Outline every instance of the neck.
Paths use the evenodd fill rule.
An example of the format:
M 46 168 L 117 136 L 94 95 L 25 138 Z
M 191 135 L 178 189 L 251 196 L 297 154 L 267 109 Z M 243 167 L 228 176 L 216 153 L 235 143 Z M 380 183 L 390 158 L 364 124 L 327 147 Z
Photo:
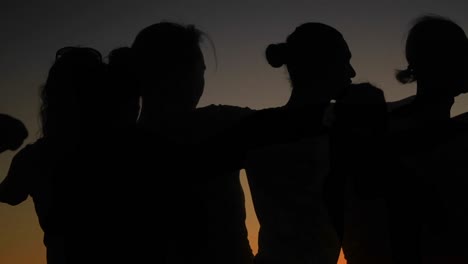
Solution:
M 454 103 L 454 97 L 447 94 L 439 94 L 433 91 L 445 91 L 444 87 L 440 87 L 440 85 L 435 85 L 428 83 L 418 81 L 417 92 L 415 102 L 417 106 L 420 113 L 431 119 L 444 120 L 450 119 L 451 113 L 451 109 Z
M 161 107 L 157 109 L 153 108 L 144 107 L 143 105 L 140 117 L 139 116 L 138 123 L 146 128 L 155 129 L 160 129 L 165 127 L 169 124 L 176 122 L 185 118 L 192 112 L 190 111 L 177 111 L 176 109 L 168 107 Z
M 305 87 L 307 88 L 298 89 L 294 88 L 288 101 L 286 105 L 288 107 L 301 107 L 309 105 L 324 105 L 325 107 L 330 104 L 330 100 L 331 101 L 329 97 L 319 93 L 311 93 L 313 92 L 303 93 L 297 92 L 297 90 L 306 91 L 319 91 L 319 89 L 315 89 L 314 87 Z

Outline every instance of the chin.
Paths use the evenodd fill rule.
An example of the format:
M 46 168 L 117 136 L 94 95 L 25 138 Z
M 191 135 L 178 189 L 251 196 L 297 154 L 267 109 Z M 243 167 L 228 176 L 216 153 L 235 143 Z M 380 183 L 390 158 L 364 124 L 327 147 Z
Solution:
M 342 99 L 347 95 L 348 90 L 347 88 L 349 87 L 342 87 L 341 89 L 337 90 L 336 94 L 335 95 L 332 99 L 333 99 L 337 100 Z

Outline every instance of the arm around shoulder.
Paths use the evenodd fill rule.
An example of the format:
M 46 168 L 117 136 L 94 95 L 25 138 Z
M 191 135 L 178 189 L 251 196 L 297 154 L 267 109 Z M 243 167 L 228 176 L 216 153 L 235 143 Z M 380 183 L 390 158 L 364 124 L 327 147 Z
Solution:
M 12 205 L 17 205 L 26 200 L 29 194 L 29 178 L 33 167 L 30 161 L 30 152 L 28 151 L 29 147 L 26 147 L 16 154 L 11 163 L 10 168 L 6 177 L 0 184 L 0 202 L 5 203 Z

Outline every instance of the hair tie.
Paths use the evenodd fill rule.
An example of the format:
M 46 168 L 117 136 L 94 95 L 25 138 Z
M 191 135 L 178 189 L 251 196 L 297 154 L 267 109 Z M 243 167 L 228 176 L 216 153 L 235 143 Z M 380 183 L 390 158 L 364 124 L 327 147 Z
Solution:
M 408 65 L 406 71 L 410 72 L 412 75 L 414 72 L 414 68 L 410 65 Z

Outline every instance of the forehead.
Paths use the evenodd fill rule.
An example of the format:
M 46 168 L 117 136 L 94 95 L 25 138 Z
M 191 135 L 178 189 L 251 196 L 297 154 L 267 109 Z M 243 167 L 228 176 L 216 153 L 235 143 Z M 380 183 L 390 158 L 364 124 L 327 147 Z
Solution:
M 345 61 L 350 60 L 352 55 L 350 50 L 346 42 L 342 37 L 326 43 L 323 43 L 315 50 L 310 51 L 315 54 L 314 56 L 325 62 L 330 61 Z
M 336 51 L 335 49 L 336 54 L 340 56 L 341 57 L 350 59 L 352 55 L 350 50 L 349 47 L 344 39 L 340 39 L 340 40 L 336 42 Z
M 196 47 L 193 55 L 193 62 L 195 67 L 197 68 L 204 69 L 202 70 L 206 69 L 206 67 L 203 53 L 200 47 Z

